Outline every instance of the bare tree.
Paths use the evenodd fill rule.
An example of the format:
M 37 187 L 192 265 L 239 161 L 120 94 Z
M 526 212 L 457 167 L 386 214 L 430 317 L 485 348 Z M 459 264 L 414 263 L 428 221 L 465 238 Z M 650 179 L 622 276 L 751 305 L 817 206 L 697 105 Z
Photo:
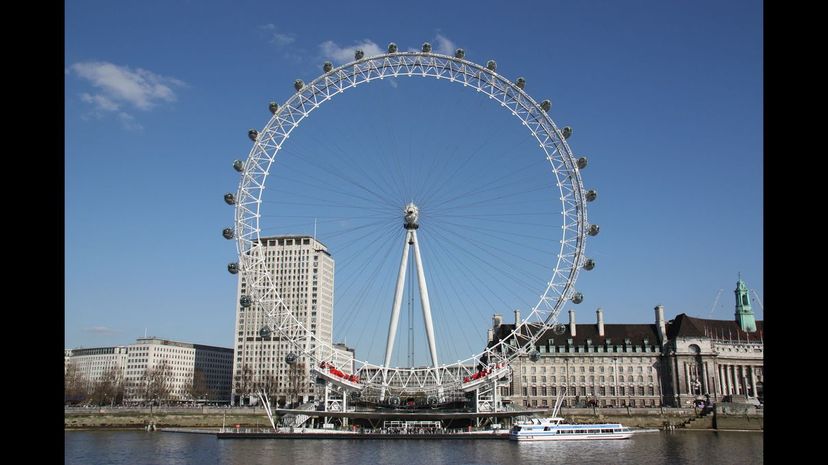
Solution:
M 65 403 L 70 404 L 75 404 L 84 402 L 88 397 L 87 380 L 74 361 L 70 361 L 66 367 L 65 376 Z
M 266 376 L 261 383 L 261 390 L 266 393 L 271 402 L 274 406 L 276 402 L 276 397 L 278 394 L 278 379 L 276 375 L 272 375 L 270 376 Z
M 242 399 L 246 397 L 249 399 L 249 397 L 253 388 L 253 371 L 249 364 L 244 364 L 241 371 L 240 375 L 236 375 L 236 390 L 239 394 Z M 239 402 L 243 404 L 243 401 Z
M 159 403 L 168 399 L 171 391 L 170 383 L 171 379 L 171 368 L 166 359 L 153 368 L 150 368 L 145 371 L 142 377 L 143 396 L 145 401 L 157 402 Z
M 124 384 L 119 367 L 115 366 L 111 366 L 101 375 L 99 379 L 92 384 L 91 391 L 91 401 L 98 405 L 114 405 L 122 402 L 124 394 Z
M 207 399 L 209 391 L 206 376 L 201 368 L 196 368 L 193 373 L 191 382 L 189 388 L 189 395 L 194 399 Z

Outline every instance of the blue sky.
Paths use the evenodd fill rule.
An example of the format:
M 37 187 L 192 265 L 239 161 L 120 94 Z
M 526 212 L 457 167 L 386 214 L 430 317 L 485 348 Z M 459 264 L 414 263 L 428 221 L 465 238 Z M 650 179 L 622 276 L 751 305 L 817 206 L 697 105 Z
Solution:
M 221 196 L 237 189 L 239 177 L 230 164 L 250 151 L 247 129 L 264 127 L 270 117 L 266 102 L 288 100 L 294 79 L 314 80 L 326 59 L 341 65 L 357 45 L 370 54 L 395 41 L 403 51 L 431 41 L 435 49 L 465 48 L 467 58 L 480 64 L 495 58 L 502 76 L 527 78 L 527 92 L 537 100 L 551 99 L 553 121 L 575 128 L 569 147 L 590 159 L 583 181 L 600 195 L 589 207 L 589 220 L 601 225 L 601 234 L 587 242 L 587 254 L 599 261 L 595 271 L 581 273 L 576 286 L 587 298 L 576 309 L 579 323 L 594 321 L 596 307 L 604 308 L 606 323 L 651 323 L 655 304 L 664 304 L 669 318 L 683 312 L 700 317 L 732 319 L 737 272 L 763 297 L 763 47 L 761 2 L 638 1 L 530 2 L 507 7 L 502 2 L 362 4 L 281 2 L 98 2 L 73 0 L 66 3 L 65 74 L 65 250 L 65 347 L 125 344 L 144 335 L 232 347 L 236 282 L 224 267 L 235 258 L 234 244 L 221 238 L 221 228 L 232 225 L 233 213 Z M 405 78 L 353 89 L 314 113 L 293 135 L 272 178 L 273 195 L 264 206 L 270 233 L 311 233 L 317 217 L 319 237 L 337 258 L 335 336 L 357 347 L 357 356 L 375 359 L 384 342 L 402 233 L 395 208 L 359 204 L 354 184 L 327 192 L 338 176 L 362 174 L 386 187 L 392 205 L 414 198 L 425 201 L 465 156 L 476 161 L 441 192 L 447 200 L 513 172 L 503 189 L 515 189 L 512 204 L 470 195 L 446 211 L 431 210 L 433 227 L 422 226 L 421 235 L 441 353 L 462 359 L 481 344 L 492 313 L 499 312 L 510 322 L 513 308 L 529 309 L 542 268 L 532 262 L 554 254 L 547 244 L 560 239 L 545 232 L 558 206 L 533 189 L 547 173 L 533 165 L 538 155 L 517 121 L 476 93 L 431 80 Z M 479 208 L 534 216 L 523 224 L 471 221 Z M 289 201 L 303 187 L 324 201 L 299 207 Z M 405 363 L 407 306 L 397 341 Z M 355 239 L 378 244 L 376 258 L 369 257 Z M 414 301 L 415 340 L 421 343 L 422 321 Z M 515 234 L 515 248 L 505 242 L 507 233 Z M 758 319 L 764 313 L 753 299 Z

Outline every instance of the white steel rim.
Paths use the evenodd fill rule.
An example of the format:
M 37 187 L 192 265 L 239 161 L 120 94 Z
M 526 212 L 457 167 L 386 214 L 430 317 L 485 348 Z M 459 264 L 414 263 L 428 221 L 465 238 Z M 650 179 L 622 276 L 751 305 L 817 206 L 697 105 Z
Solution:
M 461 58 L 429 52 L 397 52 L 363 58 L 332 69 L 305 85 L 277 110 L 258 136 L 244 164 L 235 204 L 235 233 L 239 262 L 239 273 L 246 283 L 246 293 L 264 312 L 266 325 L 290 343 L 296 352 L 307 357 L 314 366 L 322 362 L 334 364 L 334 346 L 318 340 L 310 329 L 299 321 L 278 293 L 266 266 L 260 240 L 260 210 L 267 177 L 279 151 L 301 121 L 321 105 L 346 90 L 361 84 L 388 77 L 409 76 L 431 77 L 460 84 L 486 94 L 519 119 L 537 141 L 550 164 L 561 196 L 562 236 L 556 263 L 547 286 L 530 312 L 508 337 L 501 338 L 492 346 L 463 360 L 434 367 L 410 368 L 387 367 L 365 361 L 354 360 L 355 375 L 360 376 L 359 388 L 382 389 L 384 372 L 388 383 L 402 387 L 400 394 L 418 392 L 435 393 L 462 388 L 463 378 L 476 372 L 479 365 L 501 367 L 517 356 L 533 349 L 539 337 L 557 323 L 557 318 L 564 305 L 575 293 L 574 283 L 585 260 L 585 241 L 588 227 L 585 191 L 576 159 L 557 126 L 536 101 L 517 85 L 492 70 Z

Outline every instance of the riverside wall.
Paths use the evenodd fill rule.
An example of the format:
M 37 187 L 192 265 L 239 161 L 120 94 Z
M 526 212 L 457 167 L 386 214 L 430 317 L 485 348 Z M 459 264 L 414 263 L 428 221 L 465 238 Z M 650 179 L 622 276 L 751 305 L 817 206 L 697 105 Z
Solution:
M 64 429 L 111 428 L 143 428 L 150 424 L 160 427 L 218 428 L 222 426 L 261 427 L 270 424 L 263 408 L 249 407 L 224 408 L 218 407 L 196 407 L 192 408 L 170 407 L 122 408 L 114 407 L 92 407 L 88 408 L 64 408 Z M 669 426 L 674 428 L 736 430 L 763 430 L 763 412 L 759 410 L 736 410 L 718 407 L 715 412 L 699 418 L 699 410 L 687 408 L 563 408 L 558 415 L 573 423 L 594 423 L 598 422 L 617 423 L 636 428 L 665 428 Z

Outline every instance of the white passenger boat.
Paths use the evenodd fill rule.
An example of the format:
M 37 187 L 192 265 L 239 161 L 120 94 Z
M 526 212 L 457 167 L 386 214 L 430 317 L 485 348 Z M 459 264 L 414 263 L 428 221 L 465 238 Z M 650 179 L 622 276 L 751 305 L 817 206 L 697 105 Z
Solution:
M 588 440 L 628 439 L 633 435 L 632 430 L 617 423 L 595 424 L 570 424 L 564 423 L 564 418 L 552 417 L 550 418 L 533 418 L 528 421 L 515 424 L 511 430 L 509 438 L 512 440 L 525 441 Z
M 556 400 L 552 416 L 548 418 L 532 418 L 526 421 L 516 423 L 510 431 L 509 439 L 520 441 L 548 441 L 571 440 L 598 440 L 629 439 L 633 433 L 631 429 L 618 423 L 586 424 L 567 424 L 564 419 L 557 416 L 560 409 L 563 397 L 563 391 Z

